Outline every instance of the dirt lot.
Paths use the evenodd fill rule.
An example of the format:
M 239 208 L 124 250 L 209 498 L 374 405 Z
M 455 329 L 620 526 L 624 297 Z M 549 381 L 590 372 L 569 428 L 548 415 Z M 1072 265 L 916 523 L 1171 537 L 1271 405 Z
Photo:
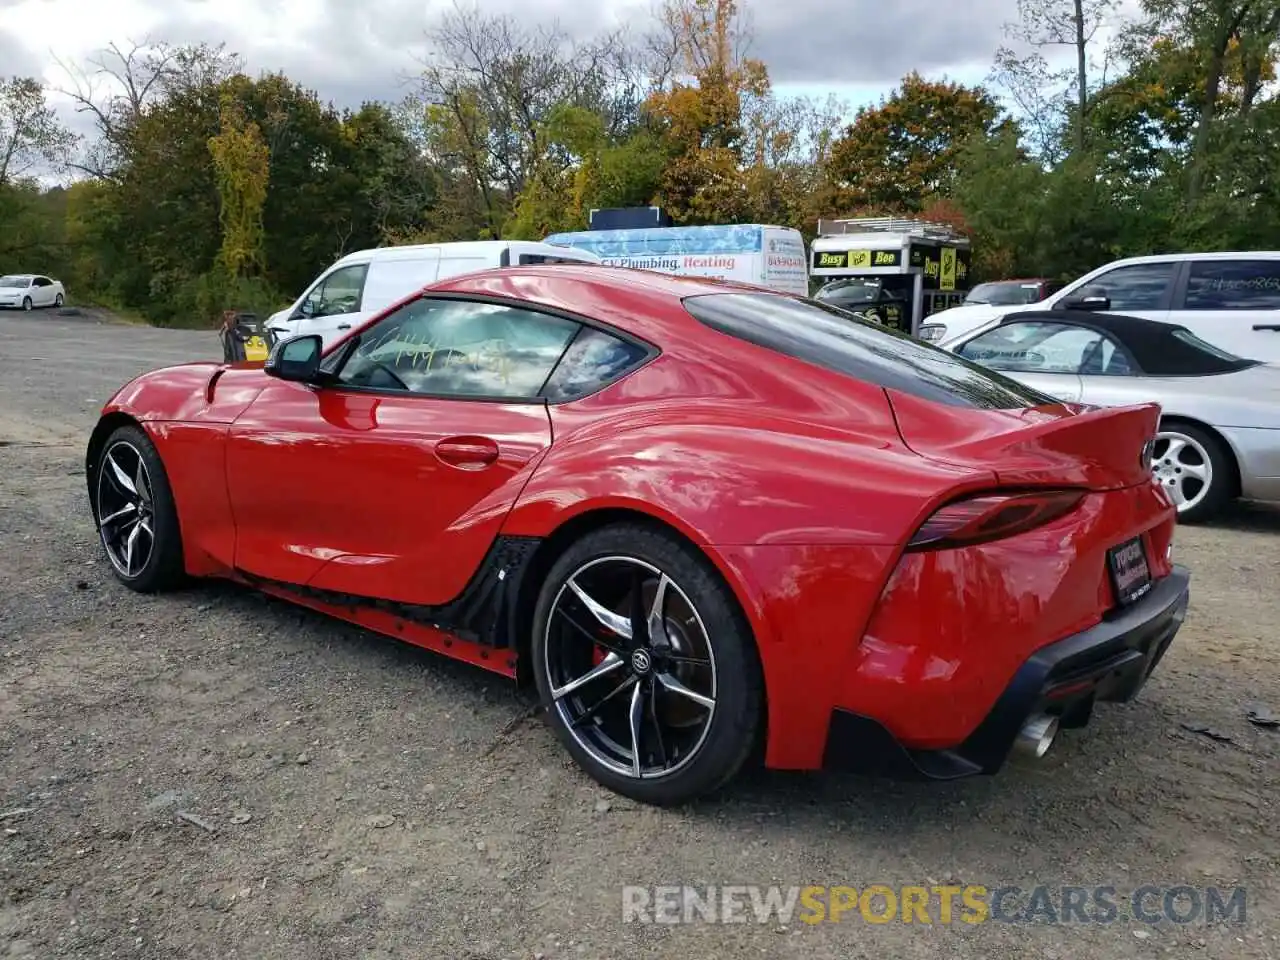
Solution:
M 1070 731 L 1042 763 L 959 785 L 909 785 L 838 776 L 749 775 L 728 798 L 687 810 L 662 813 L 607 796 L 572 767 L 539 721 L 507 726 L 528 703 L 491 676 L 229 586 L 209 585 L 160 599 L 135 597 L 112 580 L 91 528 L 81 471 L 83 441 L 101 403 L 131 374 L 166 363 L 217 355 L 215 335 L 133 328 L 50 314 L 0 316 L 0 956 L 187 958 L 606 958 L 755 956 L 821 958 L 1027 957 L 1280 957 L 1280 730 L 1251 726 L 1245 713 L 1258 702 L 1280 712 L 1280 511 L 1253 507 L 1212 528 L 1182 528 L 1176 553 L 1194 572 L 1192 613 L 1174 648 L 1136 704 L 1106 708 L 1087 731 Z M 1244 925 L 1156 923 L 982 924 L 866 924 L 854 910 L 839 924 L 624 925 L 623 884 L 933 884 L 950 882 L 1005 886 L 1114 885 L 1120 902 L 1142 884 L 1247 887 Z

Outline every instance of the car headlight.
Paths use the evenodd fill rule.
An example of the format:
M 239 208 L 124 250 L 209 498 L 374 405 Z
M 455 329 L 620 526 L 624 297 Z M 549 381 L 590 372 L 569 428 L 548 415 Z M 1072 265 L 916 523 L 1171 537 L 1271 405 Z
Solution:
M 942 339 L 946 331 L 946 325 L 936 324 L 921 326 L 918 337 L 926 341 L 935 342 Z

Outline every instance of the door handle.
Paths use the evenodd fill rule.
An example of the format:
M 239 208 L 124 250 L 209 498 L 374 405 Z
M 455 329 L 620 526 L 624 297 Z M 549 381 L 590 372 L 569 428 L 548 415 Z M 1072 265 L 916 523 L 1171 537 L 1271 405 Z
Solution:
M 1280 324 L 1259 324 L 1251 326 L 1254 331 L 1271 331 L 1280 332 Z
M 462 469 L 475 470 L 482 469 L 492 464 L 499 458 L 499 445 L 491 438 L 476 436 L 455 436 L 440 440 L 435 446 L 435 454 L 445 463 Z
M 343 323 L 338 325 L 336 329 L 340 331 L 346 331 L 351 329 L 351 324 L 347 323 Z

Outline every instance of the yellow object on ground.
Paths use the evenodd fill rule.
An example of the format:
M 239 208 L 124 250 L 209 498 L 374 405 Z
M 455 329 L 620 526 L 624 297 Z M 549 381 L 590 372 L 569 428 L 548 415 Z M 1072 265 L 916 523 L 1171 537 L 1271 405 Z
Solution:
M 245 341 L 245 358 L 249 361 L 265 361 L 269 355 L 269 351 L 265 341 L 261 336 L 253 336 Z

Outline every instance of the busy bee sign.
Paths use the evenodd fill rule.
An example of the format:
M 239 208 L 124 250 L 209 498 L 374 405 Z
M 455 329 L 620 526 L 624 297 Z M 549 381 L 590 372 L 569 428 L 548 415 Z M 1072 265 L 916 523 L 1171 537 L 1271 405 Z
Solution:
M 924 288 L 945 291 L 967 290 L 969 286 L 969 272 L 971 256 L 969 249 L 946 246 L 938 247 L 934 246 L 913 245 L 908 256 L 911 266 L 921 268 Z
M 900 267 L 903 262 L 903 251 L 899 249 L 856 249 L 844 251 L 814 251 L 812 257 L 812 267 L 819 269 L 845 269 L 858 270 Z

